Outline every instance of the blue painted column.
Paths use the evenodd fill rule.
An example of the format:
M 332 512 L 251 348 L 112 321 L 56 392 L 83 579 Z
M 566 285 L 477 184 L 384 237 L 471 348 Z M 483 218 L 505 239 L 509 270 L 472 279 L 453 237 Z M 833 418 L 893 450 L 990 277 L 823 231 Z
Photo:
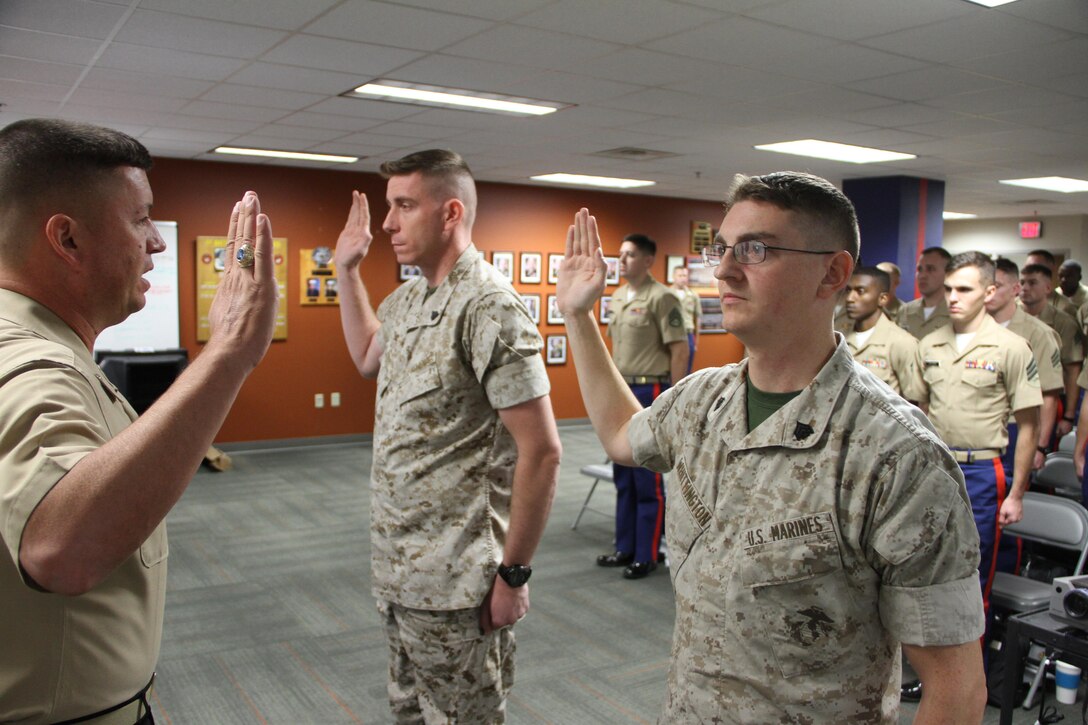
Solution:
M 915 286 L 915 269 L 917 258 L 922 250 L 928 247 L 941 245 L 943 236 L 944 181 L 904 176 L 889 176 L 843 180 L 843 192 L 853 203 L 857 211 L 861 236 L 861 262 L 866 265 L 873 265 L 885 261 L 892 261 L 900 267 L 902 272 L 901 281 L 896 293 L 901 300 L 912 300 L 918 296 Z

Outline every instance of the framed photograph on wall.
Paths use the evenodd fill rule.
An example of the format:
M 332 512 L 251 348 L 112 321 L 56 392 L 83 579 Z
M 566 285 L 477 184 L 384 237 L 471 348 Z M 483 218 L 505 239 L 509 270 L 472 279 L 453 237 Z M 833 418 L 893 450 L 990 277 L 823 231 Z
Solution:
M 413 278 L 421 276 L 421 271 L 419 266 L 399 264 L 399 272 L 398 279 L 403 282 Z
M 491 263 L 509 282 L 514 282 L 514 252 L 499 252 L 497 251 L 492 253 L 492 258 Z
M 521 297 L 528 311 L 530 317 L 534 323 L 539 324 L 541 319 L 540 314 L 540 310 L 541 296 L 538 294 L 522 294 Z
M 548 283 L 553 284 L 557 284 L 558 280 L 558 271 L 564 255 L 560 254 L 549 254 L 548 277 Z
M 701 314 L 699 320 L 699 326 L 700 334 L 715 333 L 724 333 L 728 331 L 722 327 L 723 315 L 719 298 L 715 297 L 700 296 Z
M 523 284 L 539 284 L 542 280 L 542 253 L 524 252 L 520 254 L 520 282 Z
M 561 325 L 565 324 L 563 317 L 558 308 L 557 301 L 557 295 L 549 294 L 547 297 L 547 323 L 553 325 Z
M 608 295 L 605 295 L 600 298 L 600 312 L 599 319 L 601 324 L 609 324 L 611 317 L 611 305 L 612 297 Z
M 674 276 L 677 269 L 686 267 L 686 258 L 683 256 L 677 256 L 669 255 L 666 259 L 666 284 L 673 284 L 675 280 Z
M 607 257 L 606 255 L 605 259 L 607 266 L 606 277 L 605 279 L 606 285 L 618 285 L 620 281 L 619 265 L 619 261 L 618 257 Z
M 546 339 L 546 364 L 553 365 L 565 364 L 567 360 L 567 340 L 565 335 L 548 335 Z

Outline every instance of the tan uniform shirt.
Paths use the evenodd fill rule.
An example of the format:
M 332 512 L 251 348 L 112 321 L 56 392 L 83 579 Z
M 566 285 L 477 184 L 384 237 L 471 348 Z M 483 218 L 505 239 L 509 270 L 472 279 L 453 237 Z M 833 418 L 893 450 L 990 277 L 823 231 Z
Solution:
M 1052 305 L 1048 304 L 1038 316 L 1038 319 L 1053 328 L 1061 338 L 1061 364 L 1066 365 L 1079 363 L 1084 360 L 1083 335 L 1075 318 Z
M 840 339 L 837 350 L 809 386 L 751 433 L 746 430 L 746 363 L 700 371 L 684 379 L 632 419 L 628 434 L 636 463 L 660 472 L 670 471 L 666 528 L 676 602 L 676 623 L 663 722 L 818 723 L 898 723 L 901 643 L 929 646 L 971 642 L 983 632 L 983 610 L 978 581 L 978 538 L 961 473 L 923 415 L 861 369 Z
M 911 335 L 881 315 L 865 343 L 859 346 L 857 335 L 853 330 L 846 337 L 846 342 L 854 359 L 899 394 L 909 400 L 918 400 L 923 385 L 917 363 L 917 353 L 918 341 Z
M 1078 287 L 1072 296 L 1065 296 L 1060 287 L 1056 288 L 1054 291 L 1060 294 L 1067 299 L 1072 306 L 1078 311 L 1088 300 L 1088 288 L 1083 284 L 1078 284 Z
M 514 439 L 498 417 L 497 411 L 546 395 L 550 388 L 541 355 L 542 339 L 514 288 L 470 245 L 458 260 L 448 277 L 427 297 L 427 281 L 421 277 L 405 283 L 384 300 L 378 311 L 383 356 L 378 378 L 371 487 L 372 589 L 375 597 L 414 609 L 449 610 L 479 606 L 489 589 L 501 559 L 509 517 L 512 481 L 517 455 Z
M 988 315 L 984 315 L 983 323 L 963 352 L 958 352 L 951 324 L 925 337 L 919 345 L 920 364 L 926 385 L 924 398 L 920 402 L 929 404 L 929 416 L 942 439 L 949 447 L 963 449 L 1002 449 L 1008 444 L 1007 420 L 1012 412 L 1042 405 L 1037 366 L 1026 341 L 1018 335 L 1003 328 Z
M 950 323 L 950 318 L 948 312 L 947 303 L 942 299 L 927 321 L 924 315 L 924 298 L 919 298 L 903 304 L 899 311 L 896 321 L 898 325 L 920 340 L 930 333 Z
M 78 336 L 48 309 L 12 291 L 0 290 L 0 534 L 4 545 L 0 565 L 0 722 L 46 723 L 87 715 L 127 700 L 148 683 L 158 658 L 164 609 L 167 545 L 165 526 L 161 524 L 138 550 L 88 593 L 78 596 L 61 596 L 42 591 L 25 578 L 18 564 L 20 543 L 29 516 L 57 482 L 86 455 L 117 436 L 137 415 L 96 364 Z
M 1078 307 L 1074 303 L 1056 288 L 1051 293 L 1048 298 L 1048 303 L 1063 312 L 1075 318 L 1077 317 Z
M 1060 345 L 1061 340 L 1057 332 L 1045 323 L 1027 313 L 1022 308 L 1017 307 L 1006 328 L 1023 338 L 1028 342 L 1037 366 L 1041 391 L 1047 392 L 1064 390 L 1064 379 L 1062 374 Z
M 883 310 L 885 314 L 891 321 L 895 322 L 898 314 L 904 303 L 894 295 L 891 295 L 888 303 L 884 306 Z
M 671 359 L 668 344 L 682 341 L 686 346 L 687 338 L 680 303 L 667 287 L 649 277 L 629 300 L 631 286 L 624 284 L 613 295 L 608 333 L 612 340 L 612 354 L 617 367 L 623 376 L 669 376 L 671 372 Z
M 697 329 L 699 319 L 701 316 L 701 303 L 699 295 L 689 288 L 685 289 L 670 288 L 670 290 L 677 298 L 680 302 L 683 317 L 685 332 L 692 333 Z

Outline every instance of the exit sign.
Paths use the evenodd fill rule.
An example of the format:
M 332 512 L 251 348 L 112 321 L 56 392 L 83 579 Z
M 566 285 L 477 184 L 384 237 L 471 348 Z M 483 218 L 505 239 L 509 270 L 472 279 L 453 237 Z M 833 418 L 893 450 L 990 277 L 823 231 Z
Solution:
M 1020 238 L 1025 239 L 1034 239 L 1041 238 L 1042 234 L 1042 221 L 1025 221 L 1019 223 Z

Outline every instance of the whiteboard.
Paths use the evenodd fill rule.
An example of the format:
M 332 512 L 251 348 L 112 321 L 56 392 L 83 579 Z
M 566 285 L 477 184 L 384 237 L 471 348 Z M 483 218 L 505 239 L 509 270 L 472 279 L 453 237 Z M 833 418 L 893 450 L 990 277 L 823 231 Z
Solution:
M 129 350 L 141 352 L 180 348 L 178 282 L 178 239 L 176 222 L 154 221 L 156 226 L 166 245 L 164 252 L 153 255 L 154 269 L 145 276 L 151 286 L 146 295 L 146 303 L 143 309 L 131 315 L 122 323 L 106 329 L 98 336 L 94 347 L 95 351 L 125 351 Z

